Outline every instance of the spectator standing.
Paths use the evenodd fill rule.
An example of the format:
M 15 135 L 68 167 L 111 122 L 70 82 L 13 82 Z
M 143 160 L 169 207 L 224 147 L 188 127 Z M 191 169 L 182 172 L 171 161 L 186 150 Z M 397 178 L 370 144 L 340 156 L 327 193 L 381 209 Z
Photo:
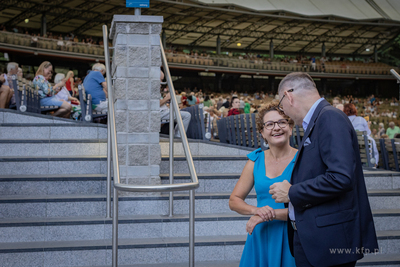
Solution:
M 85 78 L 83 82 L 86 94 L 90 94 L 92 98 L 92 104 L 96 106 L 94 110 L 100 112 L 107 108 L 108 105 L 107 100 L 108 94 L 107 89 L 107 85 L 104 76 L 106 72 L 105 65 L 100 63 L 97 63 L 93 65 L 92 69 L 89 73 Z
M 400 128 L 397 126 L 395 124 L 392 120 L 390 123 L 389 121 L 389 127 L 386 131 L 387 136 L 388 134 L 389 139 L 393 139 L 396 134 L 399 133 L 400 133 Z
M 69 71 L 67 74 L 66 79 L 66 88 L 70 94 L 70 95 L 74 96 L 74 90 L 73 92 L 74 86 L 74 75 L 73 71 Z
M 227 116 L 239 115 L 240 113 L 239 109 L 240 105 L 240 100 L 236 97 L 232 97 L 231 104 L 231 109 L 229 111 Z
M 36 76 L 33 81 L 33 85 L 38 89 L 38 93 L 40 98 L 40 102 L 41 106 L 56 106 L 60 108 L 52 115 L 55 116 L 69 118 L 72 108 L 69 102 L 61 101 L 53 95 L 59 92 L 65 84 L 65 80 L 63 80 L 59 83 L 55 84 L 53 88 L 49 82 L 53 73 L 53 67 L 51 63 L 45 60 L 39 67 L 36 73 Z

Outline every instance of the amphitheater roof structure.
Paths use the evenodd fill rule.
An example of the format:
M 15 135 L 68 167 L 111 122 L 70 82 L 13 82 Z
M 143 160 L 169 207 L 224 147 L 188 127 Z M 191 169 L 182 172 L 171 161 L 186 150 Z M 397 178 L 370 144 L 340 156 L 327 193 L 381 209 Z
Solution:
M 206 48 L 215 47 L 219 36 L 222 49 L 243 49 L 243 51 L 252 51 L 269 50 L 270 41 L 273 41 L 275 53 L 282 52 L 300 52 L 321 54 L 321 44 L 325 44 L 327 54 L 347 54 L 368 55 L 373 53 L 375 47 L 379 49 L 389 46 L 400 33 L 400 0 L 394 0 L 245 0 L 150 0 L 150 9 L 142 9 L 142 15 L 164 16 L 163 28 L 165 32 L 167 44 L 181 45 Z M 125 0 L 23 0 L 0 0 L 0 23 L 10 27 L 16 26 L 41 29 L 42 14 L 46 15 L 47 31 L 84 35 L 101 36 L 101 25 L 111 23 L 114 14 L 134 14 L 133 10 L 125 7 Z

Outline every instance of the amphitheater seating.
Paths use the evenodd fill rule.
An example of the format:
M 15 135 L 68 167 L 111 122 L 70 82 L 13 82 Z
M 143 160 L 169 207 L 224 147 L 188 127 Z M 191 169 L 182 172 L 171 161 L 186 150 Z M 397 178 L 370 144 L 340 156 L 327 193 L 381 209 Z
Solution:
M 100 112 L 93 111 L 92 106 L 92 99 L 90 94 L 86 96 L 83 85 L 79 85 L 78 87 L 80 104 L 81 110 L 81 115 L 80 120 L 82 121 L 91 122 L 95 119 L 103 118 L 107 117 L 107 113 L 106 111 Z

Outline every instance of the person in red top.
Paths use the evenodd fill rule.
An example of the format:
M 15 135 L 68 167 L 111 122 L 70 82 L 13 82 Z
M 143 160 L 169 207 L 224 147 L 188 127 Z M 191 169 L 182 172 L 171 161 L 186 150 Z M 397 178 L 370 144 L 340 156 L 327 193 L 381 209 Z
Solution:
M 227 116 L 238 115 L 240 114 L 239 109 L 240 105 L 240 101 L 238 97 L 232 97 L 231 102 L 231 109 L 229 111 Z
M 73 71 L 69 71 L 67 74 L 66 78 L 66 82 L 65 84 L 67 89 L 71 95 L 72 96 L 74 96 L 74 75 Z

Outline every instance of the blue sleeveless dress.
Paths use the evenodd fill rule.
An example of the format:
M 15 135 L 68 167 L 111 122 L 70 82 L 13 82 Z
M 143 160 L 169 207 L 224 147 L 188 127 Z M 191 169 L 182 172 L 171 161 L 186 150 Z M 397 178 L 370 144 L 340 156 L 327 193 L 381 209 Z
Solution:
M 295 267 L 295 261 L 290 252 L 287 229 L 287 221 L 275 220 L 271 222 L 264 222 L 256 225 L 251 235 L 248 234 L 247 238 L 240 262 L 240 267 Z M 283 203 L 276 203 L 269 193 L 269 187 L 274 183 L 290 179 L 297 153 L 281 175 L 275 178 L 271 179 L 266 176 L 265 159 L 265 154 L 260 148 L 247 155 L 247 157 L 255 163 L 253 172 L 254 178 L 254 184 L 257 196 L 257 207 L 262 207 L 267 205 L 274 209 L 281 209 L 285 208 Z

